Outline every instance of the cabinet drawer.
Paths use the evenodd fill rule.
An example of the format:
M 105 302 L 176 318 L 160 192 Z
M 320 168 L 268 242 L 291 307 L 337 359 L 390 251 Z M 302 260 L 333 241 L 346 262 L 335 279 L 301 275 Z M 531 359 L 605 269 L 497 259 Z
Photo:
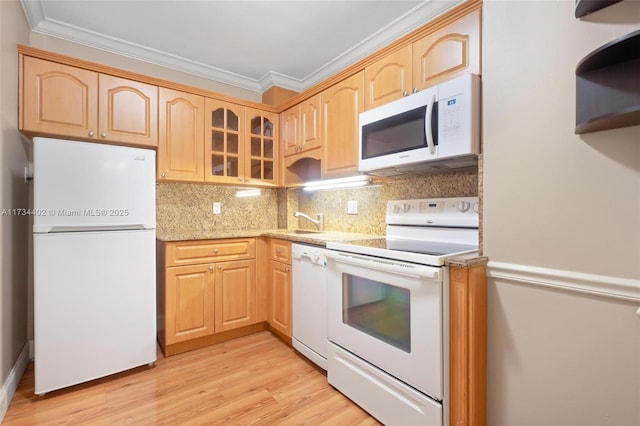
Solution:
M 202 241 L 182 242 L 175 242 L 167 243 L 166 260 L 166 266 L 176 266 L 190 264 L 198 264 L 224 261 L 248 259 L 255 258 L 255 238 L 211 240 Z
M 291 242 L 286 240 L 272 239 L 271 242 L 271 259 L 284 263 L 291 265 L 292 262 L 291 253 Z

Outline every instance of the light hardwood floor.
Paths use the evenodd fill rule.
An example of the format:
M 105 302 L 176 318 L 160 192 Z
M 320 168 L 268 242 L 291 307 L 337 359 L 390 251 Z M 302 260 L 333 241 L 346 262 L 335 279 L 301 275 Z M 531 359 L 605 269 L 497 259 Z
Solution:
M 41 397 L 34 395 L 34 363 L 30 363 L 4 418 L 2 426 L 23 425 L 117 425 L 128 424 L 151 425 L 358 425 L 378 425 L 378 422 L 327 383 L 325 374 L 267 331 L 167 358 L 160 353 L 154 367 L 143 367 L 88 383 L 53 392 Z

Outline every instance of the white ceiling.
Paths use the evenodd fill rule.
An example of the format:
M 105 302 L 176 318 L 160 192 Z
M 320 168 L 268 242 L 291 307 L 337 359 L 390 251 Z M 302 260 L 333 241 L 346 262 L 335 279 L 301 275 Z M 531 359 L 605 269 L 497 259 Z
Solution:
M 130 57 L 262 93 L 273 85 L 303 91 L 453 7 L 464 0 L 341 0 L 252 1 L 192 0 L 20 0 L 32 31 Z

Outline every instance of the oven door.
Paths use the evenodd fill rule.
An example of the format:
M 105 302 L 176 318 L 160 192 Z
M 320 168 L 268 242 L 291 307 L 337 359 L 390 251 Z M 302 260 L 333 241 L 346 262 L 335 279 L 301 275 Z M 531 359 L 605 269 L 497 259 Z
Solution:
M 329 340 L 405 383 L 439 401 L 443 401 L 443 305 L 442 270 L 438 267 L 432 267 L 330 250 L 327 254 L 328 262 L 328 332 Z

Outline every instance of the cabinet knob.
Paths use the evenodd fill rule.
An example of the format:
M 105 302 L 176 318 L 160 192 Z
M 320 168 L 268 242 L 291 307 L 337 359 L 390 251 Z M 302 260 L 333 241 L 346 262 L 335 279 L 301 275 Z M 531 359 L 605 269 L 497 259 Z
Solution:
M 93 131 L 89 131 L 88 135 L 89 137 L 93 137 L 95 136 L 95 132 Z
M 214 254 L 218 254 L 219 253 L 219 249 L 214 249 L 213 252 Z
M 404 91 L 402 95 L 405 97 L 409 95 L 409 92 L 405 91 Z
M 223 269 L 222 265 L 218 265 L 218 269 L 221 270 Z
M 411 92 L 416 93 L 419 91 L 418 88 L 413 88 L 413 91 Z
M 285 272 L 290 272 L 290 268 L 286 267 L 288 268 L 285 268 Z
M 162 178 L 166 177 L 166 172 L 163 172 L 161 175 L 161 177 L 164 177 Z
M 213 271 L 214 267 L 213 269 L 213 266 L 209 266 L 209 271 Z
M 107 133 L 106 132 L 102 132 L 101 135 L 102 138 L 106 138 L 107 137 Z

